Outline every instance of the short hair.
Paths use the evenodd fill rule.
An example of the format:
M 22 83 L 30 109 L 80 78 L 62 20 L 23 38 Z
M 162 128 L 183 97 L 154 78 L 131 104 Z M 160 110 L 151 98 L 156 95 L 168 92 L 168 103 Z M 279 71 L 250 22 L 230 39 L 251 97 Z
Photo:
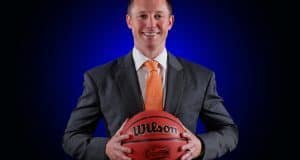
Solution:
M 170 15 L 172 15 L 173 9 L 172 8 L 172 4 L 171 0 L 166 0 L 168 9 L 169 9 L 170 13 Z M 132 7 L 132 5 L 134 1 L 135 0 L 129 0 L 128 3 L 127 13 L 129 13 Z

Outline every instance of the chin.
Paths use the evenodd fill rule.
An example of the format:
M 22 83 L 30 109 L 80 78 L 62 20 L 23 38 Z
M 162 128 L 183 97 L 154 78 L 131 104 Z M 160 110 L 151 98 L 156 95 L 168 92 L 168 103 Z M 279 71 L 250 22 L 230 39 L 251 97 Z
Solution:
M 159 45 L 156 43 L 148 43 L 144 45 L 149 49 L 154 49 L 158 47 Z
M 149 40 L 150 39 L 144 41 L 145 46 L 157 46 L 161 43 L 160 42 L 158 39 L 153 39 Z

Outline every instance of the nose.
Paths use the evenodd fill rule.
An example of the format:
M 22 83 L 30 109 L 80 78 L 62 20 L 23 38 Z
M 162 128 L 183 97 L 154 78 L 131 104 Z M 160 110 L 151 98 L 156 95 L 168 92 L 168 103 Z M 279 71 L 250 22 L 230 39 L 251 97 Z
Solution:
M 156 27 L 157 22 L 154 16 L 150 16 L 147 20 L 147 27 L 153 28 L 151 27 Z

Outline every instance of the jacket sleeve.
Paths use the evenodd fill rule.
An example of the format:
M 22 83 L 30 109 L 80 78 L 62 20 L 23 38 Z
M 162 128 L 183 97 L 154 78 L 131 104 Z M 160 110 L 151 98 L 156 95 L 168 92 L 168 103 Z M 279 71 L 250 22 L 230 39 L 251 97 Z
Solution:
M 84 87 L 83 92 L 78 102 L 76 108 L 72 112 L 63 136 L 63 147 L 64 151 L 72 157 L 76 159 L 83 160 L 97 160 L 108 159 L 105 153 L 105 146 L 108 140 L 107 138 L 101 137 L 93 137 L 93 134 L 97 126 L 99 119 L 103 117 L 101 112 L 100 105 L 100 100 L 98 94 L 98 89 L 95 83 L 91 77 L 88 72 L 84 74 Z
M 207 130 L 207 133 L 197 135 L 200 139 L 203 145 L 204 149 L 204 154 L 198 159 L 214 159 L 220 157 L 226 153 L 231 151 L 236 148 L 238 141 L 238 130 L 237 126 L 232 119 L 230 115 L 224 107 L 222 98 L 218 94 L 216 88 L 216 84 L 215 77 L 214 73 L 212 73 L 206 90 L 205 97 L 204 105 L 200 113 L 200 117 L 202 120 Z

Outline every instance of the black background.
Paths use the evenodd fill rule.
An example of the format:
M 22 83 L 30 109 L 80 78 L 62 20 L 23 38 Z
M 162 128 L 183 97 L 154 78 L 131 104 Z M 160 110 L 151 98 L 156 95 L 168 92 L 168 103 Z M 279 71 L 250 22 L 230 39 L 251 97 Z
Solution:
M 55 119 L 59 119 L 51 108 L 54 102 L 47 98 L 47 93 L 42 96 L 40 95 L 43 91 L 52 86 L 45 86 L 41 79 L 45 78 L 45 72 L 55 72 L 50 75 L 55 75 L 56 64 L 54 60 L 53 65 L 54 69 L 45 68 L 42 62 L 46 60 L 39 56 L 40 52 L 45 46 L 41 40 L 50 42 L 49 38 L 56 39 L 52 36 L 60 29 L 57 28 L 63 28 L 61 20 L 55 16 L 51 17 L 52 13 L 64 12 L 64 10 L 70 10 L 74 3 L 80 4 L 80 1 L 73 2 L 69 1 L 43 0 L 45 1 L 29 1 L 17 3 L 14 9 L 16 17 L 16 29 L 13 35 L 16 36 L 16 47 L 17 51 L 16 60 L 16 107 L 15 114 L 18 119 L 12 124 L 14 138 L 9 138 L 17 141 L 13 144 L 10 139 L 5 139 L 10 143 L 9 147 L 16 152 L 10 156 L 21 158 L 50 160 L 70 159 L 63 151 L 61 145 L 61 139 L 63 128 L 55 127 L 48 123 L 50 118 L 43 118 L 51 115 Z M 283 109 L 283 92 L 282 88 L 283 46 L 284 41 L 283 36 L 285 31 L 283 27 L 285 17 L 283 13 L 284 6 L 282 4 L 265 0 L 261 1 L 252 1 L 248 0 L 242 1 L 232 0 L 234 1 L 217 1 L 211 2 L 217 5 L 231 7 L 238 16 L 249 20 L 252 24 L 240 24 L 247 25 L 252 28 L 248 33 L 256 35 L 255 41 L 252 45 L 251 53 L 253 57 L 264 57 L 263 63 L 253 64 L 265 70 L 255 75 L 264 81 L 261 87 L 263 103 L 259 106 L 243 113 L 254 115 L 249 126 L 242 126 L 242 132 L 248 132 L 240 137 L 240 141 L 241 145 L 232 153 L 223 157 L 223 159 L 234 159 L 238 160 L 253 159 L 279 159 L 284 157 L 288 159 L 285 151 L 289 149 L 284 144 L 284 136 L 287 132 L 284 126 L 284 122 L 287 118 Z M 53 60 L 51 57 L 58 56 L 56 52 L 56 47 L 50 47 L 49 60 Z M 267 47 L 263 45 L 265 40 L 272 41 L 271 45 Z M 181 1 L 184 3 L 198 3 L 193 1 Z M 119 5 L 127 5 L 123 1 Z M 230 5 L 222 5 L 222 4 L 230 2 Z M 110 2 L 100 2 L 104 5 Z M 64 111 L 67 116 L 69 111 Z M 97 1 L 89 1 L 91 4 Z M 179 2 L 175 2 L 180 8 Z M 46 21 L 45 17 L 51 18 Z M 63 125 L 64 127 L 65 121 L 62 121 Z M 255 98 L 252 103 L 255 104 Z M 263 34 L 266 32 L 270 34 Z

